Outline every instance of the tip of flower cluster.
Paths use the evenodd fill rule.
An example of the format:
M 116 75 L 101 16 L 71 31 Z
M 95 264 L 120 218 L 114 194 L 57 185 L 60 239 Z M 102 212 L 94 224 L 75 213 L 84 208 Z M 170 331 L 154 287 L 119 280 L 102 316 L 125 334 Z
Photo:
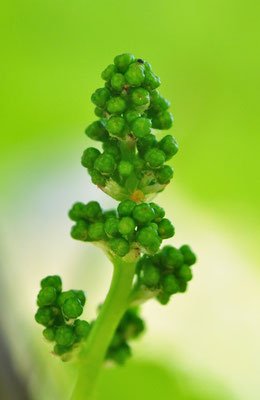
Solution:
M 93 182 L 109 195 L 119 201 L 128 198 L 133 199 L 134 193 L 139 191 L 144 194 L 140 201 L 147 200 L 157 193 L 163 190 L 173 176 L 173 170 L 171 166 L 164 164 L 175 155 L 178 150 L 177 142 L 172 135 L 167 135 L 158 142 L 152 131 L 152 128 L 162 130 L 168 129 L 172 126 L 173 118 L 169 111 L 170 103 L 157 90 L 160 84 L 160 79 L 152 70 L 151 65 L 143 59 L 137 58 L 130 54 L 126 53 L 115 57 L 114 64 L 111 64 L 100 74 L 105 81 L 105 86 L 96 90 L 91 97 L 92 102 L 96 105 L 95 113 L 99 119 L 90 124 L 86 129 L 86 133 L 89 138 L 102 142 L 103 152 L 101 153 L 98 149 L 91 147 L 85 150 L 82 157 L 82 165 L 87 168 Z

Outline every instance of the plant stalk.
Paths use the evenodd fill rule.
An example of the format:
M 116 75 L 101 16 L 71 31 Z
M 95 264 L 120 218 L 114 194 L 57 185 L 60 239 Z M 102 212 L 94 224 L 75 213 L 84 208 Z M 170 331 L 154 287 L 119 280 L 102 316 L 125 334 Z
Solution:
M 98 376 L 103 364 L 107 349 L 113 337 L 115 331 L 123 315 L 128 307 L 128 300 L 132 287 L 135 270 L 136 262 L 127 262 L 119 258 L 113 260 L 114 268 L 113 276 L 110 288 L 104 303 L 80 355 L 78 378 L 72 395 L 71 400 L 89 400 L 93 399 L 94 392 Z

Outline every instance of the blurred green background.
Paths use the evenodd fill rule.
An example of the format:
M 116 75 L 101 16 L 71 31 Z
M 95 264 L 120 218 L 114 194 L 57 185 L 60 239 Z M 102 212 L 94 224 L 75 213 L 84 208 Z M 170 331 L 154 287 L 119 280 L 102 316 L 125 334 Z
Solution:
M 1 135 L 0 144 L 1 158 L 0 179 L 1 183 L 0 276 L 1 325 L 16 373 L 28 385 L 31 398 L 38 400 L 69 399 L 75 372 L 74 368 L 53 358 L 42 340 L 40 327 L 34 323 L 35 301 L 40 279 L 45 275 L 57 273 L 63 276 L 65 287 L 86 288 L 88 296 L 87 319 L 94 316 L 96 307 L 107 291 L 112 268 L 99 250 L 70 239 L 67 211 L 73 202 L 97 199 L 106 207 L 116 204 L 92 186 L 80 162 L 80 156 L 90 142 L 83 133 L 86 126 L 95 118 L 90 98 L 93 91 L 103 85 L 99 73 L 120 53 L 129 52 L 150 62 L 162 81 L 160 91 L 171 101 L 175 122 L 171 131 L 179 142 L 180 151 L 173 161 L 175 176 L 170 187 L 156 199 L 166 209 L 176 228 L 175 238 L 169 241 L 173 244 L 191 243 L 199 258 L 188 293 L 176 296 L 167 308 L 152 301 L 144 307 L 143 314 L 147 321 L 148 332 L 134 347 L 135 356 L 125 368 L 109 369 L 103 372 L 98 390 L 98 400 L 109 399 L 256 400 L 260 398 L 259 375 L 260 332 L 259 221 L 260 190 L 259 185 L 259 3 L 255 0 L 220 0 L 216 1 L 168 0 L 82 1 L 38 0 L 8 0 L 1 3 Z M 9 394 L 2 400 L 21 399 Z

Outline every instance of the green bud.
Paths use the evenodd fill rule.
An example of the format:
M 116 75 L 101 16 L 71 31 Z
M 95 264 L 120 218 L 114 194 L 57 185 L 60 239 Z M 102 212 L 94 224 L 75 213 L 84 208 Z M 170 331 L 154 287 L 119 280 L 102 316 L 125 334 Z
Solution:
M 187 281 L 183 280 L 179 280 L 179 292 L 182 293 L 186 292 L 188 284 L 187 285 Z
M 104 186 L 106 185 L 106 179 L 98 170 L 92 169 L 88 169 L 88 171 L 92 181 L 92 183 L 97 185 Z
M 124 54 L 119 55 L 114 58 L 114 62 L 118 70 L 123 73 L 127 70 L 129 65 L 134 62 L 135 59 L 134 56 L 128 53 L 124 53 Z
M 125 78 L 128 84 L 132 86 L 140 86 L 143 82 L 145 78 L 144 68 L 142 64 L 134 63 L 130 65 L 125 74 Z
M 173 168 L 167 165 L 163 165 L 162 168 L 158 169 L 156 172 L 156 176 L 160 184 L 165 184 L 169 183 L 169 182 L 172 178 L 174 174 L 174 172 Z
M 135 110 L 131 110 L 127 111 L 124 115 L 124 117 L 129 124 L 136 119 L 142 115 L 137 111 Z
M 145 163 L 143 159 L 137 155 L 135 159 L 133 160 L 133 164 L 134 168 L 137 172 L 142 171 L 144 169 Z
M 91 147 L 89 147 L 84 151 L 81 159 L 81 163 L 84 167 L 89 168 L 93 168 L 95 160 L 97 159 L 100 154 L 100 152 L 98 149 Z
M 125 126 L 125 122 L 124 118 L 116 116 L 112 116 L 107 122 L 106 127 L 109 132 L 113 135 L 120 137 L 124 137 L 123 132 Z
M 133 217 L 136 221 L 137 223 L 141 224 L 145 224 L 150 222 L 155 218 L 155 214 L 153 209 L 150 205 L 145 203 L 141 203 L 141 204 L 136 205 L 133 211 Z
M 90 331 L 90 325 L 87 321 L 83 320 L 75 320 L 74 324 L 75 330 L 74 329 L 76 336 L 80 339 L 86 339 Z
M 162 165 L 165 161 L 165 156 L 164 152 L 157 148 L 151 148 L 146 152 L 144 156 L 145 160 L 152 168 L 156 168 Z
M 145 265 L 145 267 L 143 271 L 142 280 L 145 285 L 149 287 L 151 287 L 155 286 L 159 283 L 160 277 L 160 271 L 152 264 L 147 264 L 149 265 Z
M 70 346 L 74 343 L 75 339 L 75 337 L 72 326 L 64 325 L 59 327 L 58 327 L 56 332 L 55 339 L 57 344 L 62 346 L 66 346 L 66 347 Z
M 153 202 L 149 204 L 152 208 L 154 212 L 155 215 L 154 220 L 156 222 L 162 221 L 161 220 L 165 215 L 165 210 L 161 207 L 156 204 L 156 203 Z
M 96 160 L 94 165 L 96 169 L 100 172 L 105 175 L 109 175 L 113 173 L 116 167 L 115 159 L 114 158 L 111 154 L 105 152 L 99 156 Z
M 167 239 L 172 237 L 173 235 L 174 237 L 175 229 L 170 220 L 169 220 L 165 218 L 158 223 L 158 232 L 159 236 L 163 239 Z
M 179 277 L 185 281 L 190 281 L 192 278 L 192 274 L 191 270 L 189 266 L 185 264 L 183 264 L 178 271 L 178 277 Z
M 48 327 L 43 330 L 43 335 L 45 339 L 51 342 L 55 340 L 55 329 L 51 327 Z
M 102 79 L 107 81 L 111 79 L 113 74 L 116 72 L 116 66 L 114 64 L 110 64 L 110 66 L 109 64 L 107 68 L 106 66 L 106 69 L 102 72 L 101 77 Z
M 137 234 L 137 240 L 140 244 L 140 245 L 146 249 L 149 253 L 154 254 L 159 250 L 162 240 L 158 235 L 156 231 L 151 227 L 145 227 L 139 230 Z
M 53 305 L 55 304 L 57 295 L 56 290 L 55 288 L 50 286 L 51 287 L 46 287 L 40 290 L 40 291 L 37 297 L 37 305 L 40 307 L 48 306 Z
M 141 270 L 145 268 L 145 265 L 149 264 L 151 259 L 151 256 L 149 256 L 146 254 L 145 254 L 137 261 L 136 270 L 136 274 L 139 275 L 141 271 Z
M 173 123 L 173 117 L 171 113 L 167 111 L 164 111 L 158 115 L 155 116 L 152 120 L 152 126 L 153 128 L 163 130 L 171 128 L 171 127 Z
M 161 81 L 160 80 L 159 76 L 158 76 L 154 73 L 151 71 L 146 71 L 145 76 L 144 83 L 144 87 L 145 87 L 150 90 L 153 90 L 160 86 Z
M 53 307 L 52 309 L 54 313 L 55 317 L 55 319 L 53 325 L 57 327 L 58 326 L 64 324 L 64 317 L 60 308 L 55 307 L 55 308 Z
M 118 225 L 118 231 L 123 235 L 128 235 L 135 231 L 135 224 L 134 220 L 130 217 L 123 217 L 120 221 Z
M 102 222 L 96 222 L 92 224 L 89 227 L 88 235 L 90 240 L 95 241 L 103 240 L 105 238 L 105 234 L 104 225 Z
M 109 238 L 118 236 L 119 230 L 118 232 L 118 228 L 119 220 L 116 218 L 111 217 L 106 220 L 104 226 L 105 232 Z
M 102 146 L 104 151 L 109 154 L 113 156 L 116 161 L 118 161 L 121 157 L 120 151 L 118 145 L 119 141 L 116 139 L 109 139 L 109 140 L 103 143 Z
M 148 225 L 150 226 L 155 230 L 158 232 L 158 224 L 157 224 L 153 222 Z
M 85 132 L 88 137 L 94 140 L 100 141 L 104 141 L 108 139 L 109 137 L 109 135 L 106 129 L 105 130 L 105 126 L 104 122 L 100 121 L 96 121 L 91 124 L 86 128 Z
M 151 106 L 152 110 L 156 113 L 160 113 L 161 111 L 166 110 L 170 107 L 170 102 L 159 93 L 158 90 L 153 90 L 151 94 Z
M 70 219 L 75 222 L 81 219 L 87 219 L 86 208 L 86 204 L 85 204 L 81 202 L 76 202 L 78 203 L 74 203 L 68 214 Z
M 111 84 L 112 88 L 116 91 L 121 92 L 123 88 L 126 83 L 124 75 L 120 73 L 116 73 L 112 76 L 111 80 Z
M 47 307 L 40 307 L 37 311 L 35 315 L 35 318 L 36 322 L 46 327 L 52 325 L 54 321 L 55 317 L 55 316 L 51 308 Z
M 125 200 L 119 204 L 117 208 L 118 213 L 120 217 L 129 216 L 131 216 L 132 212 L 136 205 L 136 203 L 130 200 Z
M 102 216 L 102 209 L 100 205 L 97 201 L 91 201 L 87 203 L 85 207 L 85 218 L 90 221 L 96 221 L 96 220 L 101 218 Z
M 176 248 L 172 246 L 168 245 L 166 246 L 164 246 L 161 252 L 161 254 L 160 256 L 162 264 L 166 267 L 172 268 L 174 269 L 178 268 L 183 264 L 184 258 L 181 252 Z
M 50 286 L 55 288 L 57 292 L 60 292 L 62 288 L 62 282 L 61 278 L 57 275 L 52 275 L 54 276 L 47 276 L 46 278 L 42 279 L 40 284 L 41 286 L 41 288 L 50 287 Z
M 153 106 L 158 102 L 161 95 L 160 94 L 158 90 L 156 89 L 155 89 L 151 91 L 150 96 L 151 106 Z
M 113 356 L 108 358 L 112 358 L 117 364 L 122 365 L 124 364 L 131 355 L 131 350 L 128 344 L 127 343 L 123 343 L 119 348 L 114 349 L 111 355 Z
M 103 213 L 103 215 L 106 221 L 109 218 L 117 218 L 117 211 L 113 209 L 112 210 L 108 210 Z
M 123 257 L 129 252 L 130 248 L 128 241 L 123 238 L 115 238 L 110 240 L 109 245 L 111 249 L 117 256 L 122 257 Z
M 131 95 L 131 99 L 134 105 L 137 106 L 141 106 L 149 104 L 150 100 L 150 96 L 149 92 L 145 89 L 140 87 L 134 90 L 133 91 Z
M 184 259 L 184 263 L 189 266 L 190 266 L 196 263 L 196 256 L 193 252 L 189 245 L 184 245 L 182 246 L 181 246 L 179 250 L 180 250 L 183 255 Z
M 61 356 L 65 354 L 66 353 L 67 353 L 72 350 L 72 347 L 70 346 L 64 346 L 57 344 L 55 345 L 53 350 L 56 355 Z
M 78 290 L 72 289 L 74 290 L 71 290 L 75 296 L 79 299 L 82 306 L 83 308 L 86 302 L 86 295 L 84 291 L 82 290 Z
M 64 302 L 68 299 L 72 298 L 76 298 L 76 295 L 73 290 L 68 290 L 70 291 L 65 291 L 61 293 L 58 297 L 58 306 L 61 307 L 63 306 Z
M 178 145 L 175 139 L 172 135 L 166 135 L 158 144 L 160 149 L 165 153 L 166 161 L 170 159 L 177 153 L 178 149 Z
M 102 118 L 106 118 L 106 114 L 105 110 L 101 109 L 103 108 L 95 107 L 94 112 L 97 117 Z
M 137 313 L 139 309 L 135 307 L 135 308 L 128 309 L 121 320 L 118 327 L 118 331 L 120 331 L 122 335 L 125 340 L 128 340 L 136 338 L 144 331 L 145 327 L 144 322 L 137 314 Z
M 157 299 L 161 305 L 167 305 L 169 303 L 170 299 L 170 295 L 167 294 L 167 293 L 161 292 L 163 293 L 159 293 L 159 296 L 158 294 Z
M 75 297 L 68 298 L 63 304 L 62 307 L 63 314 L 68 318 L 70 319 L 79 317 L 82 313 L 83 312 L 83 308 L 79 299 L 75 296 Z M 63 344 L 61 343 L 60 343 L 58 344 Z
M 128 176 L 132 173 L 133 169 L 133 165 L 130 162 L 122 160 L 119 164 L 118 166 L 118 170 L 119 174 L 120 175 L 124 177 Z
M 151 133 L 151 129 L 152 125 L 151 120 L 148 119 L 143 117 L 140 117 L 136 119 L 131 123 L 131 129 L 133 133 L 138 139 L 143 137 Z
M 152 71 L 152 67 L 151 67 L 150 63 L 146 62 L 148 61 L 142 60 L 144 61 L 145 71 L 145 72 L 150 71 Z
M 179 290 L 179 286 L 178 281 L 174 275 L 168 275 L 163 278 L 162 284 L 164 292 L 170 295 L 177 293 Z
M 74 239 L 83 241 L 87 240 L 88 236 L 88 225 L 85 221 L 81 220 L 80 220 L 76 222 L 76 223 L 71 229 L 71 237 Z
M 144 137 L 139 139 L 137 143 L 137 147 L 139 151 L 139 152 L 143 153 L 147 151 L 149 149 L 156 146 L 157 144 L 157 139 L 155 135 L 151 134 L 145 136 Z
M 103 108 L 105 108 L 107 102 L 110 97 L 110 93 L 108 89 L 106 88 L 100 88 L 95 91 L 95 93 L 93 93 L 91 97 L 91 101 L 97 106 Z
M 107 111 L 111 114 L 120 114 L 124 112 L 126 108 L 126 103 L 124 99 L 118 96 L 119 97 L 112 97 L 107 103 Z

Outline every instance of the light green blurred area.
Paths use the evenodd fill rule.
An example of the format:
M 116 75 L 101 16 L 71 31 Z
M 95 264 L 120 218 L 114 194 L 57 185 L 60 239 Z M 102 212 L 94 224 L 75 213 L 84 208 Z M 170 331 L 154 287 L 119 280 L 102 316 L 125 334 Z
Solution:
M 62 273 L 67 287 L 85 282 L 89 297 L 87 316 L 93 317 L 97 304 L 103 299 L 109 283 L 110 267 L 100 252 L 73 242 L 69 237 L 70 224 L 65 214 L 74 200 L 90 200 L 98 196 L 105 206 L 113 204 L 93 188 L 80 165 L 81 152 L 90 144 L 83 132 L 86 126 L 95 118 L 90 98 L 93 91 L 103 84 L 99 74 L 113 59 L 115 55 L 126 51 L 149 61 L 162 80 L 160 91 L 171 101 L 175 122 L 172 131 L 180 145 L 180 151 L 172 162 L 176 175 L 171 185 L 157 200 L 165 206 L 176 227 L 176 243 L 189 242 L 199 255 L 199 263 L 189 292 L 164 308 L 154 303 L 146 306 L 144 311 L 149 327 L 148 332 L 136 348 L 136 360 L 124 369 L 105 371 L 100 387 L 100 399 L 151 399 L 155 398 L 200 400 L 225 399 L 255 400 L 260 398 L 258 379 L 260 370 L 259 361 L 259 253 L 258 249 L 260 192 L 259 185 L 259 3 L 253 0 L 183 1 L 104 1 L 94 2 L 86 0 L 58 1 L 2 1 L 1 10 L 1 99 L 0 173 L 1 189 L 1 248 L 2 280 L 15 317 L 11 322 L 3 309 L 3 316 L 19 368 L 26 375 L 36 361 L 30 384 L 37 400 L 49 400 L 53 389 L 59 392 L 58 381 L 69 391 L 68 374 L 74 374 L 74 370 L 53 360 L 40 339 L 40 329 L 33 324 L 34 301 L 40 277 L 49 273 Z M 23 341 L 17 343 L 13 335 L 17 324 L 23 333 Z M 42 378 L 46 384 L 44 390 L 39 387 Z M 157 378 L 158 390 L 152 384 Z M 25 353 L 28 358 L 24 367 Z

